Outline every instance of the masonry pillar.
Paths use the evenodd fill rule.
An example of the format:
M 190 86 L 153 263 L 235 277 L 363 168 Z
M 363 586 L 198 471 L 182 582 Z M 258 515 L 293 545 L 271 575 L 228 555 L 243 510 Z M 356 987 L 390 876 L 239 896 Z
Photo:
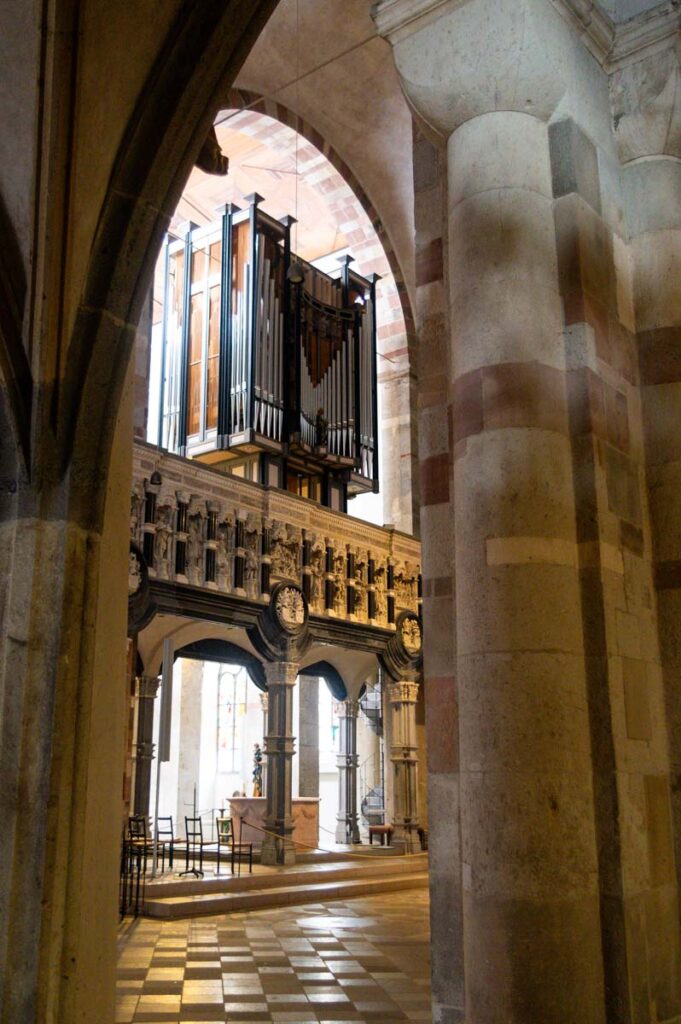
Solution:
M 137 736 L 135 750 L 134 814 L 149 816 L 150 805 L 151 767 L 154 754 L 153 732 L 154 726 L 154 708 L 160 680 L 157 676 L 142 676 L 137 678 Z
M 561 297 L 559 285 L 547 124 L 566 93 L 577 56 L 578 42 L 552 4 L 541 0 L 475 0 L 462 4 L 381 4 L 384 25 L 411 105 L 446 142 L 446 191 L 441 249 L 449 335 L 441 388 L 449 397 L 449 437 L 443 421 L 432 421 L 421 452 L 423 501 L 445 505 L 454 543 L 454 614 L 427 628 L 424 665 L 455 637 L 455 675 L 434 688 L 439 707 L 429 707 L 458 767 L 458 789 L 446 789 L 450 804 L 433 808 L 433 816 L 446 815 L 449 826 L 435 831 L 429 853 L 443 876 L 449 863 L 457 874 L 461 901 L 451 900 L 442 918 L 433 891 L 434 1017 L 440 1024 L 604 1023 L 605 1009 L 588 692 L 586 686 Z M 443 523 L 430 530 L 426 519 L 422 539 L 427 575 L 434 574 L 445 536 Z M 446 593 L 443 581 L 425 579 L 427 592 Z M 452 988 L 446 974 L 464 979 Z
M 681 111 L 677 97 L 681 66 L 677 31 L 618 70 L 613 77 L 611 91 L 620 159 L 630 251 L 625 253 L 631 277 L 627 297 L 632 330 L 637 332 L 647 482 L 653 544 L 642 543 L 638 559 L 645 574 L 642 592 L 652 624 L 656 607 L 659 651 L 650 642 L 650 631 L 644 633 L 645 647 L 629 653 L 622 667 L 629 790 L 635 797 L 648 834 L 631 866 L 629 932 L 647 952 L 648 971 L 638 967 L 636 990 L 639 1005 L 654 1000 L 660 1021 L 681 1014 L 681 965 L 678 890 L 681 866 L 681 288 Z M 666 737 L 660 706 L 666 711 Z
M 337 758 L 339 789 L 336 835 L 336 843 L 361 843 L 357 809 L 357 770 L 358 766 L 357 739 L 357 719 L 359 712 L 359 700 L 346 699 L 337 705 L 340 724 L 339 751 Z
M 418 804 L 418 753 L 416 731 L 416 705 L 418 697 L 418 683 L 411 681 L 388 682 L 386 689 L 388 712 L 388 738 L 392 780 L 392 801 L 389 821 L 393 828 L 392 844 L 401 847 L 408 853 L 420 851 Z
M 295 852 L 292 840 L 293 823 L 292 814 L 292 760 L 294 753 L 294 738 L 292 733 L 293 705 L 293 690 L 298 676 L 298 663 L 282 662 L 269 662 L 265 666 L 268 689 L 268 728 L 265 740 L 265 751 L 267 758 L 266 815 L 265 826 L 269 834 L 264 837 L 261 854 L 261 863 L 287 865 L 295 863 Z
M 306 676 L 301 684 L 299 694 L 299 735 L 298 756 L 299 760 L 298 789 L 299 797 L 319 797 L 319 678 Z

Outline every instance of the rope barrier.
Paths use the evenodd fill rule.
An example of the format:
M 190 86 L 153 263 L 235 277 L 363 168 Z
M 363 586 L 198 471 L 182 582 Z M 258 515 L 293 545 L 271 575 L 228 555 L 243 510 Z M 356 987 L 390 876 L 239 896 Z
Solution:
M 284 844 L 288 843 L 294 847 L 300 846 L 305 847 L 309 850 L 340 854 L 344 857 L 353 857 L 361 859 L 370 859 L 375 860 L 381 854 L 363 854 L 346 851 L 331 850 L 318 846 L 314 846 L 301 841 L 295 841 L 247 821 L 242 820 L 240 825 L 249 827 L 272 837 L 279 842 Z M 408 856 L 406 850 L 402 850 L 397 856 Z M 240 833 L 240 842 L 241 840 L 241 831 Z

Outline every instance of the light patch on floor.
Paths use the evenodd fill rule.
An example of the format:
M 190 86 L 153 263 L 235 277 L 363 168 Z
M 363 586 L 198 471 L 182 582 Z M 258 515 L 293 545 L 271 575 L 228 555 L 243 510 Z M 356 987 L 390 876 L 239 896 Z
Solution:
M 309 1022 L 380 1022 L 384 1024 L 401 1021 L 431 1022 L 428 899 L 424 889 L 347 900 L 177 921 L 139 920 L 120 933 L 116 1024 L 149 1024 L 162 1021 L 177 1024 L 248 1021 L 252 1024 L 305 1024 Z

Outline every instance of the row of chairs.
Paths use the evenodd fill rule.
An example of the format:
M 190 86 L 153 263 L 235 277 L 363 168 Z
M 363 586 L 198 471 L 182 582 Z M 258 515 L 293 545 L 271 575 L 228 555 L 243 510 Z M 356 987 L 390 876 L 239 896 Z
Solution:
M 185 859 L 185 871 L 190 872 L 190 859 L 194 871 L 198 853 L 199 872 L 203 874 L 203 861 L 204 849 L 216 847 L 217 873 L 220 873 L 221 854 L 228 850 L 234 872 L 235 845 L 231 817 L 216 817 L 217 840 L 204 838 L 202 817 L 185 817 L 185 838 L 175 836 L 172 816 L 159 817 L 157 823 L 157 856 L 161 861 L 161 871 L 165 871 L 165 861 L 167 853 L 169 868 L 173 869 L 175 848 L 184 849 Z M 145 857 L 153 856 L 154 846 L 154 838 L 150 831 L 147 818 L 142 815 L 131 815 L 128 820 L 128 840 L 135 847 L 142 850 Z M 252 849 L 249 858 L 252 868 Z M 235 844 L 238 847 L 252 844 Z

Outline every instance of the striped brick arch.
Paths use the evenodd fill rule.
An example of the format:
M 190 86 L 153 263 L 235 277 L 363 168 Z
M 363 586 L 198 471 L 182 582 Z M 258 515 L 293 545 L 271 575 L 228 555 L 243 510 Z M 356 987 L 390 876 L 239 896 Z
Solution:
M 389 237 L 374 206 L 354 173 L 315 128 L 284 105 L 246 90 L 232 89 L 227 95 L 217 122 L 228 116 L 233 127 L 268 143 L 271 147 L 294 154 L 295 135 L 273 133 L 271 119 L 295 131 L 305 141 L 298 146 L 298 166 L 308 186 L 317 190 L 334 216 L 355 258 L 358 272 L 364 275 L 376 273 L 382 277 L 377 289 L 378 321 L 378 349 L 384 365 L 379 366 L 379 379 L 413 372 L 415 332 L 412 312 L 402 272 Z

